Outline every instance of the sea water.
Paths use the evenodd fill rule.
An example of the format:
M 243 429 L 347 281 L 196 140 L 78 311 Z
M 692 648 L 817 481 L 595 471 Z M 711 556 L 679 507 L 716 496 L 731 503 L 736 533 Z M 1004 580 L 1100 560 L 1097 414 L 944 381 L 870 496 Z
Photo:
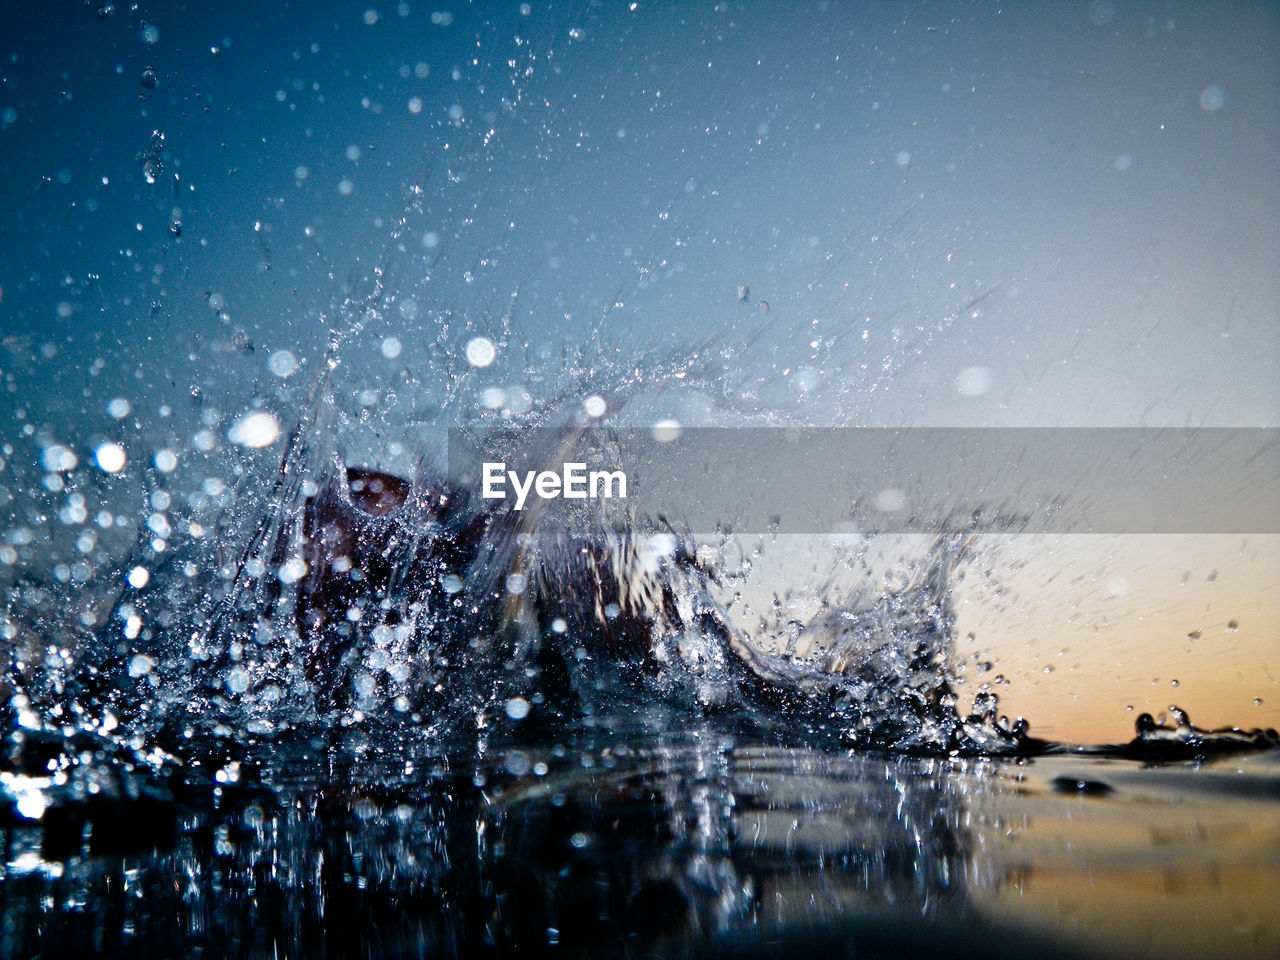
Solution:
M 1280 942 L 1272 907 L 1280 869 L 1280 769 L 1276 752 L 1154 763 L 1115 755 L 1056 755 L 1014 760 L 853 753 L 755 741 L 705 723 L 663 736 L 584 730 L 552 743 L 491 744 L 486 754 L 454 753 L 399 739 L 264 745 L 252 761 L 210 762 L 202 785 L 151 782 L 117 769 L 98 773 L 116 782 L 47 810 L 42 822 L 11 822 L 6 829 L 3 935 L 7 955 L 341 957 L 468 955 L 760 956 L 798 947 L 851 956 L 921 956 L 1206 957 L 1271 955 Z

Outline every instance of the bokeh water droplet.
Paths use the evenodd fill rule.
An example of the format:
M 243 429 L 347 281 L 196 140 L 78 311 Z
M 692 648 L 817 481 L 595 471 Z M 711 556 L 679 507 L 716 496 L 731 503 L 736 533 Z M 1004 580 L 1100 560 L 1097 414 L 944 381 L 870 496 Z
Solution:
M 496 348 L 492 341 L 485 337 L 475 337 L 468 342 L 465 349 L 466 359 L 471 366 L 477 368 L 484 368 L 490 366 L 496 358 Z
M 662 419 L 652 424 L 651 433 L 654 440 L 662 445 L 676 441 L 682 434 L 682 425 L 674 419 Z
M 274 375 L 281 378 L 288 378 L 298 371 L 299 365 L 296 356 L 290 351 L 286 349 L 280 349 L 271 353 L 268 359 L 268 369 Z
M 42 453 L 41 461 L 45 470 L 52 472 L 66 472 L 74 470 L 78 465 L 79 459 L 71 449 L 61 444 L 50 444 Z
M 1226 92 L 1222 86 L 1214 84 L 1207 87 L 1203 90 L 1199 98 L 1200 107 L 1208 112 L 1214 112 L 1222 108 L 1227 102 Z
M 263 411 L 253 411 L 238 418 L 228 431 L 227 438 L 234 444 L 254 449 L 263 448 L 274 444 L 279 437 L 281 428 L 278 420 L 270 413 Z
M 103 471 L 110 474 L 116 474 L 123 470 L 127 461 L 127 457 L 125 449 L 117 443 L 111 442 L 106 442 L 99 445 L 95 450 L 95 464 Z

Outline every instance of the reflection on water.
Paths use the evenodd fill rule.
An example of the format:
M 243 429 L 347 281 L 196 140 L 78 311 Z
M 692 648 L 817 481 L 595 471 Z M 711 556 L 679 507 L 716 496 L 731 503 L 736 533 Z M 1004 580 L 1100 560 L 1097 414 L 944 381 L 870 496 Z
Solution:
M 158 849 L 92 857 L 105 823 L 89 822 L 84 843 L 68 843 L 57 863 L 41 854 L 55 828 L 12 831 L 7 925 L 20 952 L 76 949 L 165 952 L 186 943 L 268 957 L 276 951 L 362 956 L 374 941 L 391 954 L 558 946 L 572 952 L 627 948 L 638 953 L 695 937 L 763 939 L 792 928 L 822 928 L 854 918 L 917 916 L 927 923 L 966 917 L 970 890 L 998 886 L 998 868 L 975 855 L 974 821 L 962 794 L 992 780 L 995 767 L 933 760 L 853 758 L 745 744 L 709 729 L 659 740 L 495 749 L 485 758 L 448 757 L 395 748 L 367 756 L 291 750 L 258 770 L 288 771 L 289 782 L 262 785 L 249 765 L 224 769 L 212 803 L 153 811 L 152 824 L 171 816 L 173 834 L 139 838 Z M 130 821 L 141 801 L 120 802 L 121 820 Z
M 1009 881 L 1001 889 L 976 892 L 975 907 L 983 916 L 1002 922 L 1052 929 L 1057 936 L 1083 944 L 1100 956 L 1259 957 L 1280 953 L 1280 926 L 1276 920 L 1276 892 L 1280 887 L 1280 756 L 1274 750 L 1262 755 L 1225 758 L 1209 765 L 1186 762 L 1153 767 L 1118 759 L 1066 757 L 1039 759 L 1020 768 L 1020 791 L 984 793 L 980 802 L 1005 831 L 987 835 L 989 853 L 1003 864 Z M 1067 788 L 1067 783 L 1097 784 L 1102 790 Z
M 1012 956 L 1031 947 L 1048 955 L 1239 956 L 1273 953 L 1280 937 L 1266 902 L 1280 875 L 1280 769 L 1274 752 L 1197 769 L 1183 765 L 1147 768 L 1126 760 L 1070 756 L 1011 761 L 834 754 L 739 741 L 721 730 L 704 727 L 676 736 L 581 734 L 553 746 L 491 745 L 485 754 L 441 753 L 407 742 L 334 748 L 317 741 L 265 748 L 255 762 L 227 763 L 213 775 L 214 790 L 196 786 L 207 773 L 192 768 L 171 783 L 173 800 L 155 783 L 134 782 L 110 800 L 53 807 L 39 825 L 9 821 L 3 907 L 4 955 L 402 956 L 542 952 L 644 956 L 701 953 L 763 955 L 781 939 L 857 956 L 935 955 L 940 948 L 963 955 Z

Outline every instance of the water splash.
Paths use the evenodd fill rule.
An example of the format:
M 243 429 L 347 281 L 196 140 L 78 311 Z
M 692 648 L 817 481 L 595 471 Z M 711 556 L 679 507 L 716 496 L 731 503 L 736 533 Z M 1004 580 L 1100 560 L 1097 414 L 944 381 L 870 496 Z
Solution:
M 1242 751 L 1274 749 L 1280 747 L 1280 736 L 1275 729 L 1245 729 L 1230 727 L 1208 730 L 1196 727 L 1186 712 L 1175 705 L 1169 705 L 1167 719 L 1163 713 L 1157 718 L 1148 713 L 1140 714 L 1135 722 L 1136 738 L 1119 748 L 1122 755 L 1150 761 L 1202 760 L 1212 756 Z
M 748 637 L 714 597 L 727 544 L 700 546 L 672 521 L 633 516 L 606 501 L 592 501 L 572 534 L 541 529 L 539 512 L 493 508 L 469 489 L 453 489 L 425 451 L 413 478 L 346 466 L 338 451 L 342 415 L 331 387 L 337 343 L 268 485 L 246 473 L 212 534 L 180 542 L 169 529 L 163 554 L 155 553 L 153 524 L 129 569 L 112 617 L 74 657 L 50 660 L 21 680 L 26 707 L 52 721 L 69 705 L 95 730 L 105 724 L 170 748 L 206 735 L 233 741 L 333 728 L 412 726 L 435 738 L 518 729 L 532 736 L 577 725 L 645 722 L 655 730 L 711 713 L 748 729 L 853 746 L 932 752 L 1000 753 L 1024 748 L 1026 728 L 1000 721 L 994 696 L 984 694 L 969 717 L 960 713 L 948 676 L 954 620 L 950 590 L 975 531 L 940 536 L 905 584 L 881 594 L 837 596 L 804 629 L 806 654 L 771 652 L 767 639 Z M 611 413 L 624 411 L 638 391 L 724 381 L 685 362 L 632 366 L 613 390 L 591 380 L 536 408 L 503 434 L 512 458 L 559 461 L 565 452 L 608 441 L 608 421 L 584 414 L 582 396 Z M 484 423 L 473 405 L 455 404 L 454 423 Z M 560 450 L 544 450 L 549 425 L 560 428 Z M 256 411 L 236 422 L 271 422 Z

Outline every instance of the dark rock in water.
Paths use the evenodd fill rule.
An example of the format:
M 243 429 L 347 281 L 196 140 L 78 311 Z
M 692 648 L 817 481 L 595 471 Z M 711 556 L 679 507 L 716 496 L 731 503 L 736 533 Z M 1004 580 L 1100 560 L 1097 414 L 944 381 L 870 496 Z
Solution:
M 1054 790 L 1060 793 L 1094 796 L 1107 796 L 1113 792 L 1113 788 L 1100 780 L 1090 779 L 1082 779 L 1065 776 L 1059 776 L 1052 779 L 1052 786 Z

